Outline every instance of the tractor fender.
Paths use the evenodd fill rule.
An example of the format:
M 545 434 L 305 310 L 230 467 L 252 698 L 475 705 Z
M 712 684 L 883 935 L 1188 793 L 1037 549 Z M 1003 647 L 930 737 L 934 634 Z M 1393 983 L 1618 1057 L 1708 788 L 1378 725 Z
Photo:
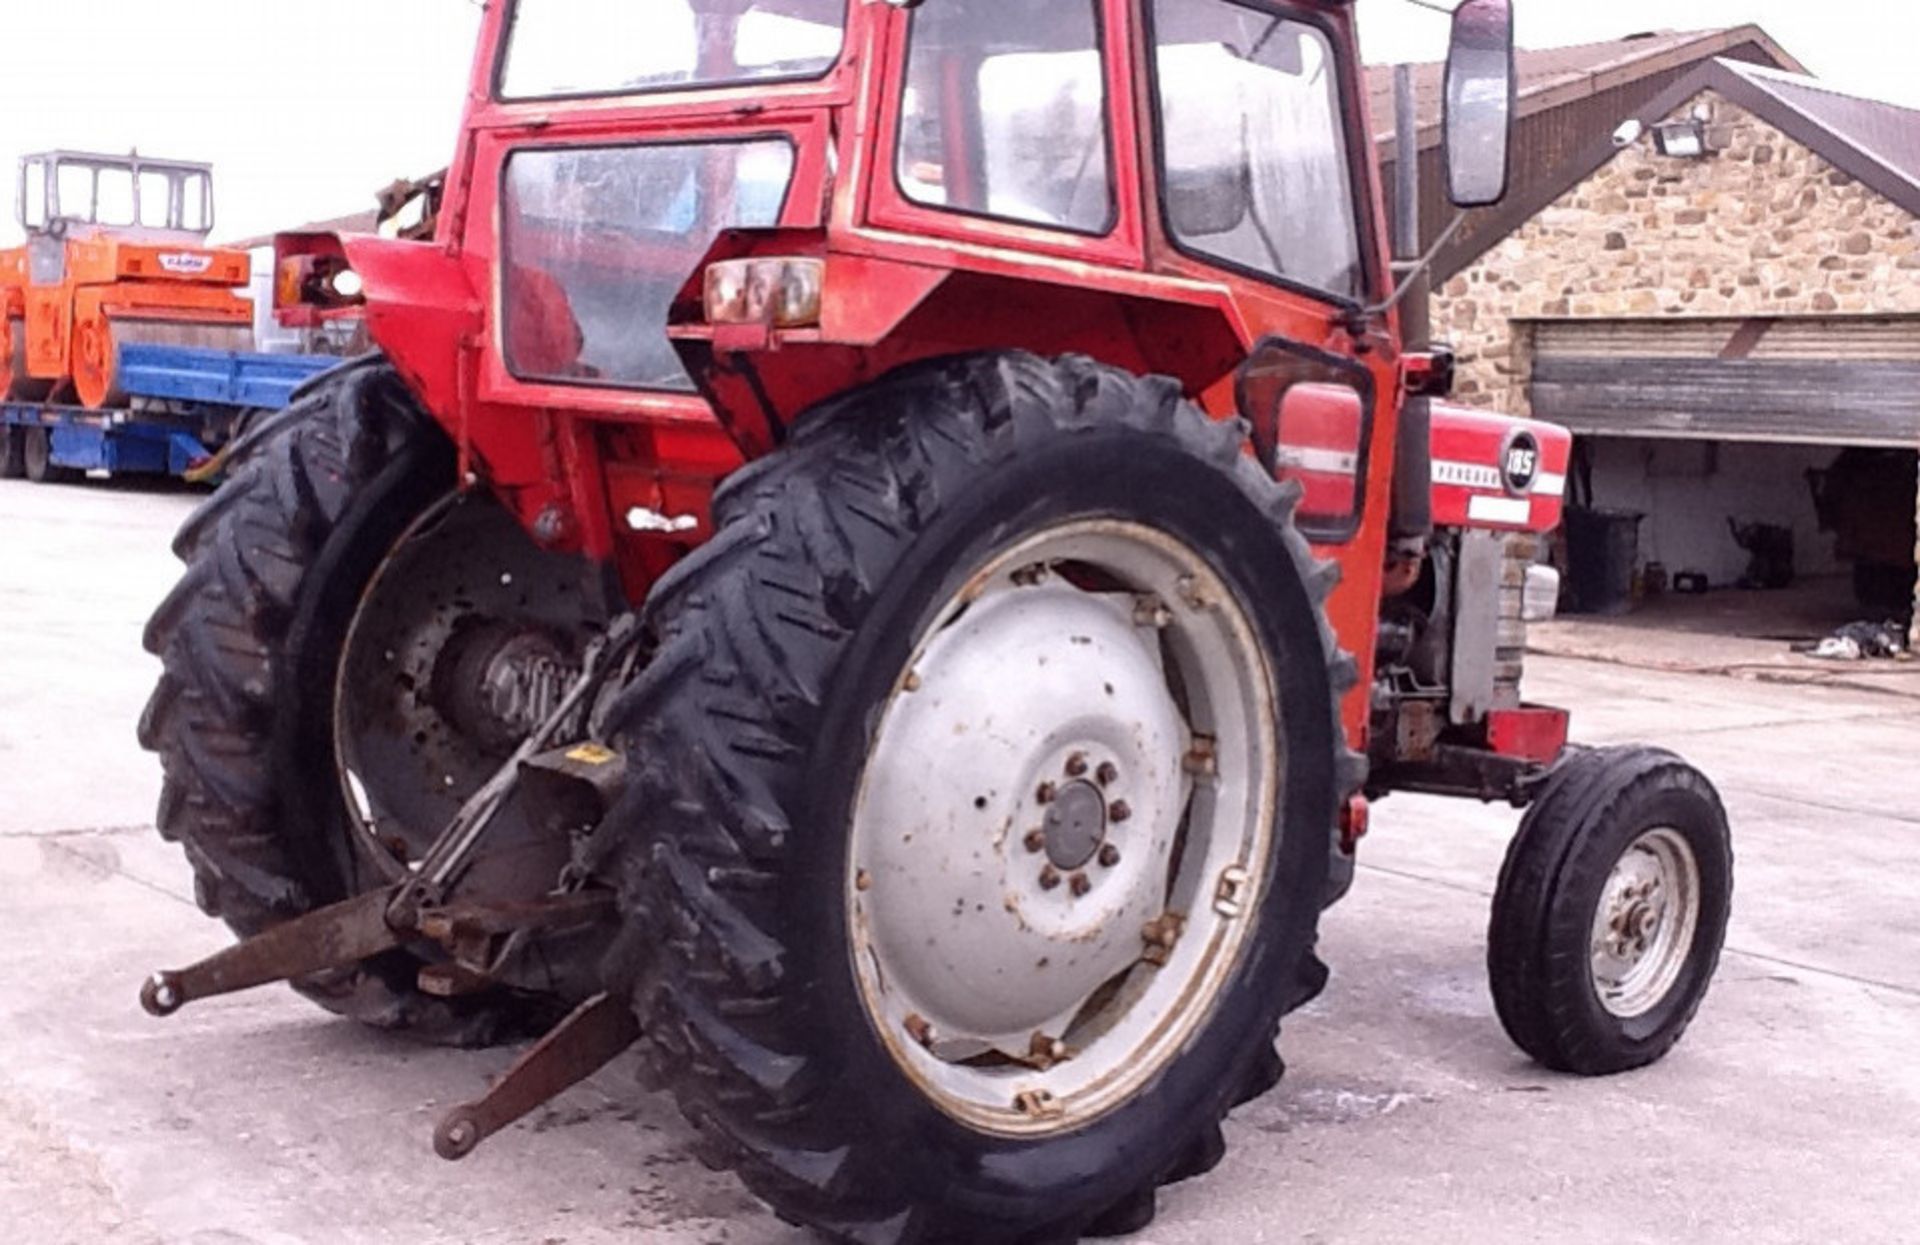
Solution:
M 485 326 L 484 306 L 465 260 L 451 249 L 435 243 L 397 240 L 367 235 L 342 234 L 339 241 L 348 265 L 364 282 L 365 316 L 369 337 L 381 348 L 429 412 L 461 412 L 472 378 L 461 379 L 461 369 L 475 365 L 463 343 L 478 343 Z
M 325 320 L 362 318 L 370 339 L 383 351 L 427 410 L 451 414 L 463 410 L 471 376 L 462 380 L 461 368 L 473 366 L 462 343 L 478 342 L 485 326 L 484 308 L 469 259 L 435 242 L 408 241 L 361 234 L 317 231 L 280 233 L 275 239 L 274 309 L 283 325 L 308 328 Z M 362 290 L 356 299 L 316 301 L 302 279 L 315 263 L 343 264 L 361 278 Z
M 668 330 L 690 375 L 736 444 L 751 457 L 774 448 L 798 413 L 900 366 L 925 358 L 995 349 L 1017 340 L 1040 355 L 1083 354 L 1138 375 L 1157 373 L 1176 377 L 1189 394 L 1213 396 L 1209 408 L 1231 408 L 1231 375 L 1247 356 L 1247 337 L 1224 290 L 1141 281 L 1137 288 L 1075 281 L 1065 270 L 1035 274 L 1007 260 L 954 253 L 899 253 L 883 246 L 830 247 L 821 230 L 734 230 L 721 235 L 681 289 Z M 790 256 L 816 258 L 824 264 L 819 324 L 791 331 L 764 325 L 718 330 L 699 321 L 702 279 L 708 266 L 726 260 Z

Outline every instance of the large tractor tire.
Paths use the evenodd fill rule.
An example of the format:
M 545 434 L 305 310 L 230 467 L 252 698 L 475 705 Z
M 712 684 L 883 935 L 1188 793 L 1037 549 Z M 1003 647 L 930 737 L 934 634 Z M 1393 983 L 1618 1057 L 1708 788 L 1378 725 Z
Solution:
M 1708 778 L 1673 754 L 1651 747 L 1621 747 L 1575 752 L 1551 775 L 1511 843 L 1496 888 L 1488 939 L 1489 976 L 1497 1014 L 1513 1042 L 1546 1067 L 1589 1076 L 1624 1072 L 1659 1060 L 1679 1040 L 1699 1010 L 1717 966 L 1729 919 L 1733 874 L 1731 839 L 1725 809 Z
M 636 780 L 614 815 L 626 929 L 609 963 L 642 1018 L 644 1067 L 702 1131 L 710 1161 L 733 1169 L 783 1217 L 858 1243 L 1064 1241 L 1145 1226 L 1159 1186 L 1217 1163 L 1225 1113 L 1277 1078 L 1276 1025 L 1325 980 L 1312 951 L 1338 801 L 1362 776 L 1344 747 L 1334 703 L 1353 678 L 1322 618 L 1334 568 L 1316 564 L 1291 521 L 1296 498 L 1243 454 L 1244 427 L 1206 418 L 1165 378 L 1141 379 L 1089 361 L 1006 353 L 916 364 L 812 412 L 783 449 L 732 477 L 716 500 L 717 535 L 659 584 L 644 613 L 660 647 L 608 719 L 628 743 Z
M 312 381 L 286 410 L 256 426 L 238 446 L 226 482 L 186 521 L 173 546 L 187 569 L 148 626 L 144 642 L 165 668 L 140 724 L 141 742 L 161 756 L 166 775 L 156 820 L 162 836 L 181 843 L 193 867 L 198 904 L 246 937 L 313 908 L 395 882 L 514 743 L 508 724 L 486 721 L 482 695 L 451 706 L 442 687 L 484 688 L 488 669 L 475 644 L 508 641 L 544 657 L 580 611 L 576 583 L 551 584 L 510 516 L 488 499 L 454 493 L 452 450 L 389 366 L 376 356 L 351 362 Z M 499 991 L 457 998 L 432 997 L 417 986 L 422 953 L 404 949 L 295 983 L 301 992 L 331 1011 L 437 1043 L 474 1045 L 521 1036 L 550 1022 L 557 1005 L 540 995 Z M 560 614 L 529 620 L 549 600 Z

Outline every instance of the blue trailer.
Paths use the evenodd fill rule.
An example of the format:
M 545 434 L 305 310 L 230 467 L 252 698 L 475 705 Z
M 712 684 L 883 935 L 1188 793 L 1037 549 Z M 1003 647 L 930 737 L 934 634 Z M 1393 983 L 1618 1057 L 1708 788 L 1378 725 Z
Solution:
M 97 409 L 57 403 L 0 402 L 0 476 L 54 482 L 76 479 L 90 471 L 203 478 L 217 470 L 219 452 L 257 414 L 282 409 L 300 384 L 341 361 L 333 357 L 250 353 L 199 348 L 128 343 L 120 348 L 120 386 L 129 397 L 126 408 Z

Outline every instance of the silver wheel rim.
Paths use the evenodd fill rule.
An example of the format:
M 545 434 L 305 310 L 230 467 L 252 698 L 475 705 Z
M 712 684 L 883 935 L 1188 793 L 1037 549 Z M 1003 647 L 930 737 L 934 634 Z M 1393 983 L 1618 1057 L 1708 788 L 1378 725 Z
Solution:
M 1119 520 L 1078 520 L 1043 531 L 991 560 L 934 616 L 879 718 L 853 811 L 846 888 L 855 977 L 871 1023 L 898 1065 L 947 1115 L 994 1134 L 1035 1135 L 1077 1128 L 1123 1103 L 1169 1062 L 1207 1018 L 1236 964 L 1268 884 L 1265 872 L 1284 771 L 1275 729 L 1274 676 L 1246 612 L 1197 551 L 1157 530 Z
M 1693 850 L 1679 831 L 1661 826 L 1641 834 L 1619 857 L 1603 888 L 1590 930 L 1590 967 L 1595 990 L 1603 1007 L 1617 1018 L 1632 1019 L 1650 1012 L 1667 997 L 1688 961 L 1698 925 L 1701 899 L 1699 869 Z
M 593 620 L 592 602 L 583 600 L 577 563 L 539 550 L 504 507 L 486 497 L 454 492 L 427 508 L 396 541 L 367 581 L 348 626 L 334 677 L 332 758 L 346 810 L 356 857 L 392 880 L 406 875 L 463 802 L 487 779 L 570 679 Z M 447 647 L 483 624 L 518 630 L 487 637 L 502 653 L 500 661 L 457 673 L 469 684 L 508 674 L 498 699 L 514 701 L 488 729 L 479 729 L 445 702 Z M 499 825 L 523 815 L 509 807 Z

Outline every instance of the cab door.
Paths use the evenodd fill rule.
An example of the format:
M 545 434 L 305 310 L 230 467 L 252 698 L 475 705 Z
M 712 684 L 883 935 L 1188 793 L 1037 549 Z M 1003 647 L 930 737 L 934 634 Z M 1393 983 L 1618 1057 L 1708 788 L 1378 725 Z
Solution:
M 1363 660 L 1372 647 L 1391 487 L 1398 357 L 1379 320 L 1353 338 L 1365 307 L 1384 300 L 1389 285 L 1361 73 L 1348 8 L 1264 0 L 1142 0 L 1142 55 L 1151 91 L 1143 104 L 1149 266 L 1158 272 L 1219 282 L 1229 290 L 1250 352 L 1228 392 L 1209 392 L 1207 402 L 1221 415 L 1233 409 L 1254 424 L 1256 448 L 1269 471 L 1300 483 L 1304 496 L 1297 522 L 1322 555 L 1341 561 L 1344 577 L 1328 609 L 1344 644 Z M 1365 725 L 1364 691 L 1346 705 L 1350 730 Z

